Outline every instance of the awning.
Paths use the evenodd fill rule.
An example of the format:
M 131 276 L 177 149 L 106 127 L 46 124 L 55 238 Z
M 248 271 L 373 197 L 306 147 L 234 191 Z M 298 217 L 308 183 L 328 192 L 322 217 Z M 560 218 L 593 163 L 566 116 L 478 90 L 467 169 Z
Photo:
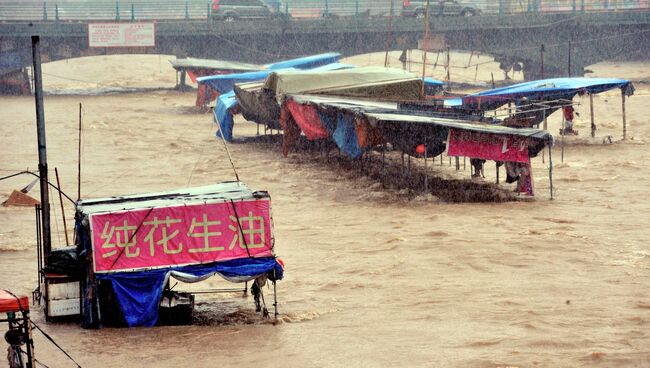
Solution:
M 450 107 L 479 109 L 483 111 L 496 109 L 510 102 L 518 102 L 525 98 L 530 101 L 549 101 L 563 99 L 571 100 L 576 94 L 583 93 L 596 94 L 620 87 L 628 96 L 634 94 L 634 88 L 631 82 L 623 79 L 609 78 L 554 78 L 521 83 L 510 86 L 484 91 L 459 98 L 445 100 L 445 106 Z

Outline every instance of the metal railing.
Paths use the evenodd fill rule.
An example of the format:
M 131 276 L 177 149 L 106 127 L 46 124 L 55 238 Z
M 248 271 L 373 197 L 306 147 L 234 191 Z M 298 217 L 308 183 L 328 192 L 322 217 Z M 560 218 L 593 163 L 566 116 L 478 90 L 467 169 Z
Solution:
M 56 22 L 81 21 L 201 20 L 215 19 L 212 0 L 168 0 L 90 1 L 68 0 L 38 1 L 12 1 L 0 0 L 0 21 L 11 22 L 34 21 Z M 650 0 L 459 0 L 457 4 L 448 1 L 441 7 L 439 0 L 430 0 L 430 11 L 432 15 L 446 16 L 461 15 L 518 15 L 552 13 L 583 13 L 609 11 L 627 11 L 650 10 Z M 340 18 L 354 17 L 417 16 L 413 9 L 422 6 L 426 1 L 410 0 L 410 6 L 405 6 L 406 0 L 264 0 L 272 10 L 271 14 L 290 15 L 291 19 L 297 20 L 327 17 Z M 466 11 L 475 8 L 478 12 Z

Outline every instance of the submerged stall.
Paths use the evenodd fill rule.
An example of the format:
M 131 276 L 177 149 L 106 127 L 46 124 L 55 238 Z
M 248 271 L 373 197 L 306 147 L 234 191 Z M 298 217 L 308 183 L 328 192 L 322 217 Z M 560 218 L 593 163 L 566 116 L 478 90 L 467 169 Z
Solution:
M 77 250 L 87 259 L 82 279 L 82 314 L 85 327 L 97 327 L 101 325 L 153 326 L 158 322 L 163 294 L 168 298 L 182 298 L 182 295 L 169 294 L 169 279 L 173 278 L 185 282 L 199 282 L 216 274 L 233 283 L 253 282 L 252 294 L 258 299 L 267 280 L 272 281 L 275 295 L 275 282 L 283 278 L 283 267 L 275 257 L 270 195 L 266 192 L 253 192 L 241 182 L 226 182 L 209 186 L 181 189 L 174 191 L 78 201 L 76 217 Z M 274 298 L 275 315 L 277 316 L 277 302 Z M 261 310 L 266 311 L 266 306 L 259 306 Z

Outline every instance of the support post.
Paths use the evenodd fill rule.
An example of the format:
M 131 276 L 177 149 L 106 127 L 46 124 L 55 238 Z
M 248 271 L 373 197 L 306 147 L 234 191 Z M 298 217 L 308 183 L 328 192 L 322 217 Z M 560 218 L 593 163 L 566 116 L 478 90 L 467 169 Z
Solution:
M 61 213 L 63 221 L 64 232 L 65 234 L 66 246 L 70 246 L 69 239 L 67 229 L 67 225 L 65 215 L 65 211 L 62 197 L 61 186 L 58 171 L 58 170 L 55 166 L 55 174 L 57 182 L 58 192 L 60 201 Z
M 455 156 L 455 163 L 456 171 L 459 171 L 460 169 L 460 163 L 459 156 Z
M 591 137 L 594 138 L 595 138 L 596 127 L 594 117 L 594 111 L 593 98 L 593 94 L 590 93 L 589 95 L 590 105 L 590 110 L 591 130 Z
M 79 117 L 78 138 L 78 189 L 77 187 L 78 191 L 77 201 L 81 200 L 80 199 L 81 191 L 81 145 L 82 123 L 82 105 L 83 104 L 79 103 Z
M 41 198 L 42 214 L 43 240 L 43 255 L 45 262 L 47 266 L 47 258 L 51 251 L 50 211 L 49 203 L 47 158 L 44 113 L 42 79 L 40 47 L 40 36 L 32 36 L 33 75 L 34 80 L 37 130 L 38 151 L 39 161 L 40 193 Z
M 135 7 L 133 3 L 131 3 L 131 21 L 134 22 L 135 20 Z
M 185 19 L 188 20 L 189 20 L 189 5 L 187 0 L 185 2 Z
M 59 13 L 58 4 L 55 4 L 55 22 L 59 22 Z
M 45 1 L 43 4 L 43 21 L 47 21 L 48 20 L 47 9 L 47 4 Z
M 427 146 L 425 143 L 424 156 L 424 175 L 425 173 L 424 182 L 424 186 L 425 192 L 428 192 L 428 181 L 427 162 L 427 154 L 428 148 L 427 150 Z
M 553 170 L 552 151 L 552 145 L 550 145 L 549 148 L 549 173 L 550 193 L 550 199 L 553 200 L 553 179 L 552 174 Z
M 496 167 L 496 184 L 499 184 L 500 180 L 500 168 L 497 161 L 495 161 Z
M 115 20 L 118 21 L 120 20 L 120 14 L 119 1 L 116 1 L 116 13 Z
M 623 132 L 623 140 L 626 140 L 627 136 L 626 117 L 626 97 L 625 92 L 622 88 L 621 92 L 622 102 L 622 112 Z

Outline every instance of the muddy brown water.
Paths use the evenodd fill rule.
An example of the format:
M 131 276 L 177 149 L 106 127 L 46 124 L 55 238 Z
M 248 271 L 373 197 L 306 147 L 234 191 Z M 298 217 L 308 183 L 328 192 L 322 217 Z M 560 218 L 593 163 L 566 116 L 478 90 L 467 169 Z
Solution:
M 557 146 L 554 152 L 555 201 L 548 199 L 547 159 L 533 159 L 536 199 L 501 203 L 449 203 L 434 195 L 410 194 L 384 187 L 376 180 L 312 156 L 295 153 L 283 159 L 280 147 L 247 143 L 229 145 L 240 176 L 252 189 L 267 190 L 272 194 L 277 252 L 287 265 L 286 278 L 279 283 L 280 322 L 274 326 L 254 312 L 253 301 L 238 294 L 198 295 L 198 326 L 86 330 L 73 323 L 46 323 L 37 306 L 33 318 L 85 367 L 210 367 L 217 366 L 250 367 L 389 367 L 650 367 L 650 252 L 647 245 L 650 202 L 648 195 L 650 161 L 649 88 L 642 83 L 627 105 L 629 140 L 621 142 L 620 94 L 610 93 L 595 97 L 598 139 L 588 139 L 588 98 L 579 99 L 578 137 L 567 139 L 563 164 Z M 76 147 L 78 102 L 84 107 L 82 197 L 95 197 L 169 189 L 234 179 L 231 168 L 210 116 L 192 111 L 194 94 L 163 91 L 104 96 L 47 96 L 45 102 L 49 167 L 58 167 L 64 190 L 76 198 Z M 36 259 L 33 209 L 0 207 L 0 287 L 27 294 L 36 287 Z M 37 166 L 34 102 L 32 97 L 0 97 L 0 176 Z M 50 367 L 73 366 L 42 337 L 36 334 L 36 357 Z M 445 157 L 428 168 L 441 178 L 469 180 L 469 170 L 456 172 Z M 0 181 L 0 200 L 32 181 L 30 177 Z M 54 246 L 65 245 L 58 203 L 53 214 Z M 231 286 L 215 277 L 205 282 L 181 287 L 192 290 Z M 237 120 L 235 134 L 254 137 L 255 125 Z M 486 183 L 495 180 L 494 166 L 486 166 Z M 554 116 L 549 129 L 556 133 L 560 123 Z M 615 144 L 601 144 L 605 135 L 613 135 Z M 65 206 L 70 225 L 72 206 Z M 152 80 L 160 66 L 154 62 Z M 29 193 L 38 199 L 38 187 Z M 272 290 L 266 289 L 267 303 Z

